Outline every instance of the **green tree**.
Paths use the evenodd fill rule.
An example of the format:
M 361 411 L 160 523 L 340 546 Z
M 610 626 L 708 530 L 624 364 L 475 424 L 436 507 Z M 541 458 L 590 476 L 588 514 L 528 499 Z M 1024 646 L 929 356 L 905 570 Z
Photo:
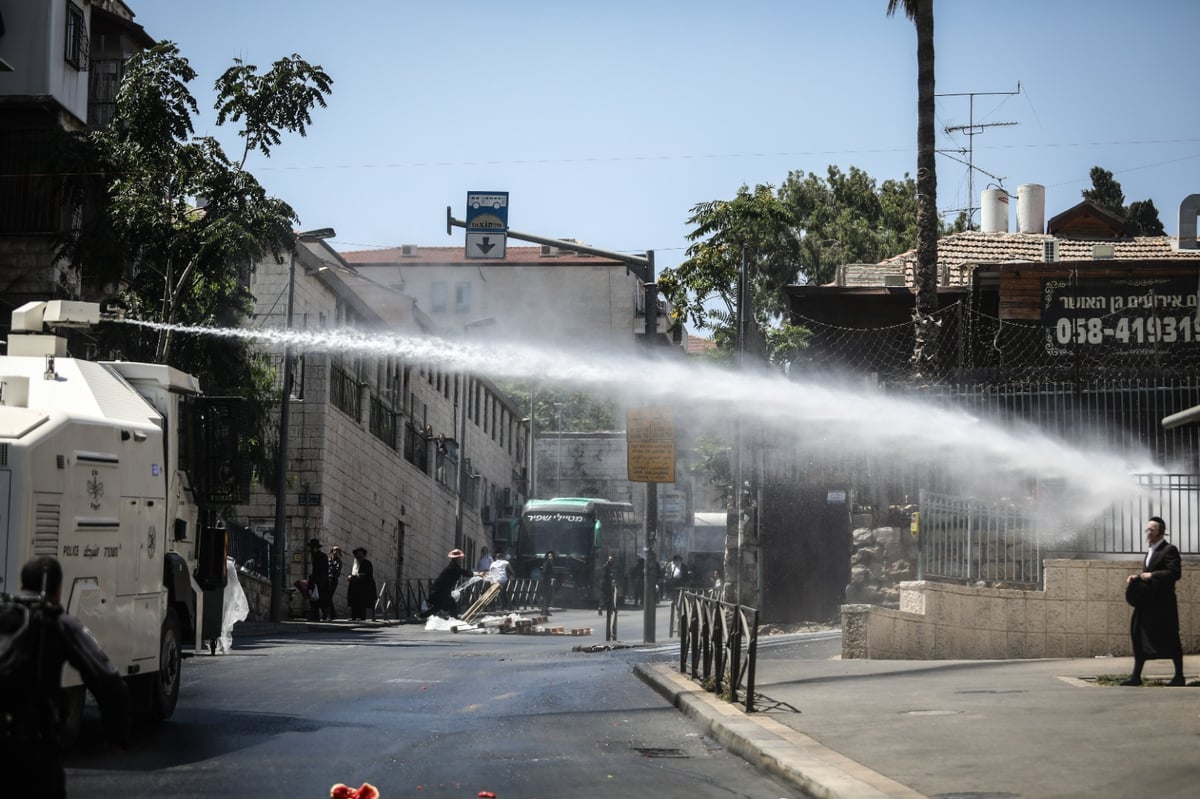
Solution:
M 1126 211 L 1127 233 L 1134 236 L 1165 236 L 1166 232 L 1158 211 L 1151 199 L 1131 202 Z
M 1159 213 L 1152 200 L 1135 201 L 1126 208 L 1124 192 L 1119 182 L 1114 179 L 1113 172 L 1094 165 L 1089 174 L 1092 181 L 1092 188 L 1082 190 L 1082 197 L 1126 219 L 1126 234 L 1133 236 L 1165 236 L 1165 229 L 1159 217 Z
M 1081 191 L 1083 198 L 1117 214 L 1124 216 L 1125 212 L 1125 197 L 1121 186 L 1114 178 L 1113 173 L 1098 166 L 1094 166 L 1090 171 L 1089 175 L 1092 181 L 1092 188 Z
M 935 357 L 937 328 L 933 315 L 937 308 L 937 239 L 939 227 L 937 208 L 935 107 L 935 69 L 933 0 L 888 0 L 887 13 L 891 17 L 900 7 L 915 25 L 917 36 L 918 94 L 917 165 L 917 248 L 915 321 L 913 362 L 915 377 L 921 377 Z
M 110 127 L 80 135 L 77 159 L 92 165 L 82 173 L 99 177 L 79 187 L 91 201 L 81 227 L 60 242 L 59 256 L 79 266 L 130 317 L 153 322 L 240 326 L 254 306 L 248 287 L 251 265 L 268 256 L 281 262 L 295 245 L 293 229 L 298 219 L 290 205 L 268 194 L 244 165 L 249 152 L 257 151 L 268 157 L 284 131 L 305 133 L 311 107 L 323 104 L 332 82 L 324 72 L 294 56 L 280 60 L 262 77 L 254 66 L 238 63 L 216 82 L 220 120 L 242 121 L 243 152 L 239 163 L 232 163 L 214 137 L 193 137 L 197 105 L 187 86 L 197 75 L 174 43 L 164 42 L 129 59 Z M 261 430 L 270 406 L 270 373 L 245 343 L 236 340 L 173 336 L 170 331 L 110 325 L 102 344 L 126 357 L 171 364 L 198 377 L 208 393 L 236 393 L 250 398 Z
M 887 180 L 880 184 L 857 167 L 851 166 L 847 174 L 830 164 L 825 178 L 801 170 L 790 172 L 780 190 L 780 197 L 789 208 L 803 237 L 801 243 L 801 270 L 809 284 L 822 284 L 834 280 L 838 266 L 847 263 L 876 263 L 916 246 L 917 194 L 915 182 L 907 175 L 901 180 Z
M 673 306 L 676 324 L 690 322 L 698 329 L 711 331 L 719 343 L 730 345 L 736 342 L 736 321 L 739 309 L 739 289 L 744 270 L 748 284 L 747 312 L 756 329 L 763 329 L 786 316 L 787 302 L 783 287 L 795 282 L 801 263 L 801 239 L 790 209 L 776 194 L 773 186 L 760 184 L 752 190 L 743 184 L 733 199 L 702 202 L 692 208 L 688 223 L 696 227 L 687 236 L 692 243 L 687 252 L 688 258 L 676 268 L 663 270 L 658 280 L 660 290 Z

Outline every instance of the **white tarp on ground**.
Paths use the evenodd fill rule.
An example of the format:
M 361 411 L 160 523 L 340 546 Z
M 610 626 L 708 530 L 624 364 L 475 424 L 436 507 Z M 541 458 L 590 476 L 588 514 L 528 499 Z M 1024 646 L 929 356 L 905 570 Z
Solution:
M 214 654 L 228 654 L 232 646 L 232 634 L 234 625 L 238 622 L 247 619 L 249 612 L 249 607 L 246 595 L 240 584 L 236 564 L 232 558 L 227 558 L 227 580 L 223 597 L 223 613 L 221 629 L 221 634 L 217 641 Z

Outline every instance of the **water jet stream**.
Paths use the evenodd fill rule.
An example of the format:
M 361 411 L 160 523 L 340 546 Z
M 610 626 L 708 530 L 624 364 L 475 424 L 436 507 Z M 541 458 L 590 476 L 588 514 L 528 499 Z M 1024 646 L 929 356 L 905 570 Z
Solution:
M 1136 499 L 1142 492 L 1132 474 L 1164 472 L 1145 453 L 1115 452 L 1105 446 L 1075 446 L 1031 427 L 1004 427 L 956 409 L 890 395 L 859 382 L 808 381 L 766 371 L 734 371 L 726 367 L 670 357 L 651 358 L 638 351 L 618 355 L 590 353 L 491 341 L 485 346 L 433 337 L 369 333 L 351 329 L 312 331 L 206 327 L 123 320 L 127 323 L 177 333 L 240 339 L 268 348 L 358 355 L 428 363 L 496 379 L 532 379 L 606 394 L 619 393 L 626 403 L 666 404 L 698 422 L 728 421 L 736 415 L 761 421 L 774 441 L 785 435 L 794 436 L 800 448 L 834 454 L 866 455 L 919 468 L 935 463 L 961 480 L 965 492 L 1020 497 L 1034 480 L 1053 481 L 1062 489 L 1054 513 L 1062 522 L 1083 524 L 1115 503 Z

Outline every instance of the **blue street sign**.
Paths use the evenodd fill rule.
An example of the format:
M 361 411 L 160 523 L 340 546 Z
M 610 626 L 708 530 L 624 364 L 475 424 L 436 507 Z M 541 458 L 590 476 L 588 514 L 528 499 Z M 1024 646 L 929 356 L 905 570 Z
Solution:
M 468 193 L 465 226 L 466 231 L 484 231 L 502 233 L 508 229 L 508 192 L 490 191 L 473 191 Z

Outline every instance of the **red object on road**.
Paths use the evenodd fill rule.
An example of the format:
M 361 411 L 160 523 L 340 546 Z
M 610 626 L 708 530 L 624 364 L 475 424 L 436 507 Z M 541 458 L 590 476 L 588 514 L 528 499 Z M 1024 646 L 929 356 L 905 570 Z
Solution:
M 369 783 L 364 783 L 357 789 L 353 788 L 341 783 L 332 786 L 330 790 L 330 799 L 379 799 L 380 794 L 377 788 Z

